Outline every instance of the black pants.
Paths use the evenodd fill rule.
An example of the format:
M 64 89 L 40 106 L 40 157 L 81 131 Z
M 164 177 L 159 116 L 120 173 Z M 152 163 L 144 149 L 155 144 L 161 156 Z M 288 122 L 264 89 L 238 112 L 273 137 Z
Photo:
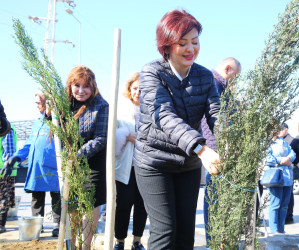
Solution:
M 32 212 L 32 216 L 40 216 L 44 217 L 45 200 L 46 192 L 38 191 L 33 191 L 32 194 L 32 202 L 31 206 Z M 53 221 L 55 223 L 60 223 L 61 209 L 61 201 L 60 192 L 50 192 L 51 198 Z
M 116 203 L 115 226 L 115 238 L 120 239 L 126 239 L 130 220 L 130 215 L 132 207 L 134 204 L 133 219 L 133 235 L 138 237 L 142 236 L 146 224 L 147 214 L 145 209 L 143 200 L 138 189 L 135 176 L 134 167 L 132 167 L 131 173 L 128 185 L 126 185 L 116 180 L 116 189 L 117 193 L 116 198 Z
M 170 250 L 174 249 L 179 250 L 193 250 L 194 241 L 195 225 L 197 202 L 200 185 L 201 168 L 187 172 L 177 173 L 163 173 L 156 171 L 151 171 L 139 168 L 135 169 L 138 187 L 143 198 L 146 210 L 148 214 L 150 222 L 150 235 L 148 243 L 148 250 L 154 250 L 165 249 Z
M 291 197 L 288 205 L 288 209 L 286 219 L 293 219 L 293 215 L 294 201 L 293 186 L 292 187 Z

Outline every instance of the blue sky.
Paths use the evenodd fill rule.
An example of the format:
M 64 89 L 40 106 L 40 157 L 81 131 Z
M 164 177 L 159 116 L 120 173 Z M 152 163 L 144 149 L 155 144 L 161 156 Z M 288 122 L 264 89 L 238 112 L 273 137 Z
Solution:
M 156 48 L 155 37 L 155 28 L 162 16 L 168 11 L 178 8 L 183 8 L 196 17 L 203 27 L 203 31 L 200 37 L 201 50 L 196 62 L 210 69 L 214 67 L 223 59 L 229 56 L 236 57 L 242 64 L 243 72 L 253 68 L 256 60 L 260 55 L 265 46 L 265 41 L 277 22 L 278 14 L 284 10 L 288 0 L 230 0 L 226 1 L 220 0 L 159 0 L 144 1 L 140 0 L 89 1 L 75 0 L 76 7 L 71 9 L 74 15 L 81 23 L 81 64 L 91 68 L 95 73 L 99 89 L 103 96 L 109 101 L 111 97 L 110 89 L 113 46 L 113 33 L 115 28 L 121 28 L 121 46 L 120 89 L 133 71 L 140 71 L 143 65 L 157 58 L 161 57 Z M 35 119 L 37 115 L 36 108 L 34 104 L 34 95 L 38 88 L 38 83 L 34 82 L 22 68 L 19 50 L 13 39 L 12 18 L 18 18 L 22 22 L 38 48 L 43 48 L 46 28 L 45 20 L 40 24 L 35 23 L 28 19 L 28 16 L 47 17 L 48 0 L 15 0 L 6 2 L 0 6 L 1 56 L 1 87 L 0 98 L 8 117 L 11 121 Z M 55 40 L 60 41 L 68 40 L 76 44 L 74 48 L 69 44 L 56 42 L 54 52 L 54 65 L 64 82 L 71 69 L 78 64 L 78 51 L 79 23 L 64 10 L 70 8 L 65 2 L 59 1 L 56 4 L 57 17 Z

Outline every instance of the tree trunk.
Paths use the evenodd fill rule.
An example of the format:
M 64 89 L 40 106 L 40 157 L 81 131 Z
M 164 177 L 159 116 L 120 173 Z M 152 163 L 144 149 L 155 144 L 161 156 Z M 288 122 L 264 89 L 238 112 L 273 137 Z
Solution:
M 64 183 L 63 189 L 63 193 L 61 205 L 62 205 L 61 213 L 60 226 L 59 231 L 58 246 L 58 250 L 63 250 L 64 246 L 65 231 L 67 222 L 67 215 L 69 196 L 69 177 L 70 169 L 72 165 L 72 163 L 70 160 L 67 165 Z
M 256 219 L 256 210 L 257 196 L 255 192 L 253 196 L 254 200 L 254 205 L 250 207 L 248 211 L 248 215 L 247 222 L 248 222 L 247 226 L 245 230 L 245 244 L 244 249 L 249 250 L 254 250 L 255 248 L 255 237 Z

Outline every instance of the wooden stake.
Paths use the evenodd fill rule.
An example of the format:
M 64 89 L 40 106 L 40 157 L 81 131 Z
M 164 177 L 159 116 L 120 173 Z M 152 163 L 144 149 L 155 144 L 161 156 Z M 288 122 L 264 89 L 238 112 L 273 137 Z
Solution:
M 109 250 L 113 249 L 114 230 L 115 216 L 116 199 L 115 182 L 115 135 L 116 131 L 117 111 L 118 90 L 119 84 L 120 61 L 121 41 L 121 29 L 115 29 L 114 32 L 113 60 L 112 70 L 111 87 L 111 101 L 109 105 L 108 135 L 107 148 L 107 162 L 106 171 L 107 193 L 107 206 L 106 215 L 105 236 L 104 249 Z

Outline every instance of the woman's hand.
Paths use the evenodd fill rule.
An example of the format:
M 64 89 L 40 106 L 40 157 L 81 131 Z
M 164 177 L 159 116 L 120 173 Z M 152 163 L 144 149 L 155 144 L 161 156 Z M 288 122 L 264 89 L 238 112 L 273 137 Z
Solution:
M 198 153 L 198 157 L 200 158 L 202 162 L 204 167 L 208 170 L 211 175 L 217 175 L 221 169 L 220 162 L 220 158 L 218 154 L 212 149 L 205 145 L 204 145 L 200 152 Z
M 136 132 L 131 132 L 126 138 L 126 140 L 134 144 L 136 139 Z
M 282 159 L 280 163 L 280 165 L 283 165 L 288 166 L 292 165 L 292 163 L 290 159 L 290 157 L 282 157 Z

